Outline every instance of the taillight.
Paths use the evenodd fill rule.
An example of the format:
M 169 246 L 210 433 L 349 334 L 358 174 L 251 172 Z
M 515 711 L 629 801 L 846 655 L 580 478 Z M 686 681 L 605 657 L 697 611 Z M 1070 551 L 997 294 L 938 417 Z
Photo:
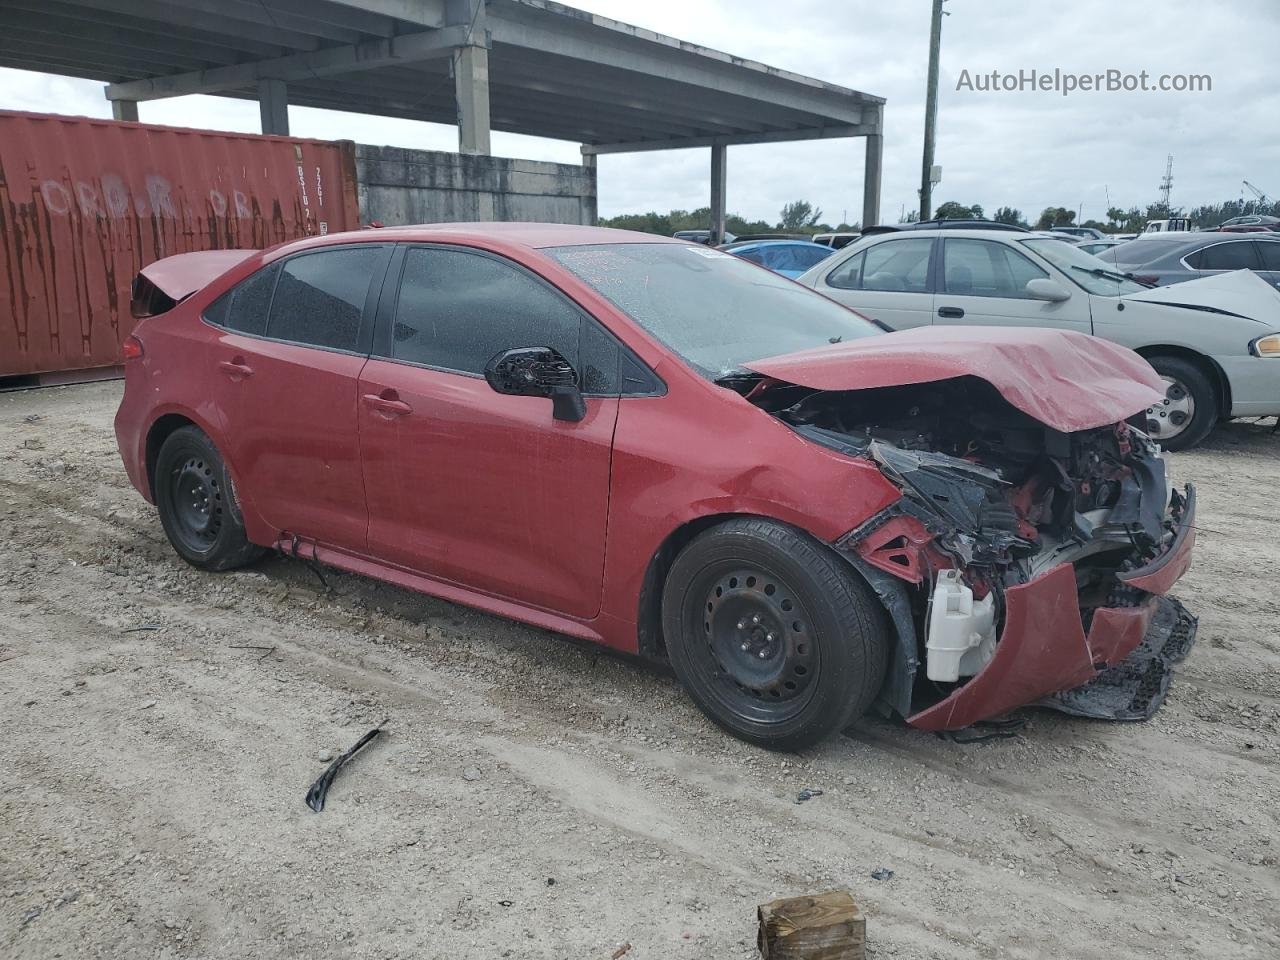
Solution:
M 139 359 L 145 354 L 142 342 L 135 336 L 130 335 L 122 344 L 122 354 L 125 361 Z

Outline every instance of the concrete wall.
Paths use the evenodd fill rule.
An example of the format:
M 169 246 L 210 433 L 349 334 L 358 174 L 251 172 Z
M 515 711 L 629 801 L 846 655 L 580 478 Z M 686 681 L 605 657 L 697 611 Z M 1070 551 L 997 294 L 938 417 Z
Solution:
M 400 148 L 356 145 L 355 156 L 361 220 L 366 223 L 376 220 L 388 226 L 417 223 L 490 220 L 505 221 L 531 221 L 594 224 L 596 217 L 596 170 L 584 166 Z

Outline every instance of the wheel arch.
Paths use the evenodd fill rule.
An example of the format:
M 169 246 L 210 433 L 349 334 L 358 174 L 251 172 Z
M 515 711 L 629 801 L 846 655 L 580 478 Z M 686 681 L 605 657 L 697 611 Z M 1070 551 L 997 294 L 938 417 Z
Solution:
M 155 471 L 159 453 L 165 441 L 175 432 L 185 426 L 194 426 L 202 430 L 201 426 L 189 417 L 181 413 L 171 412 L 159 416 L 148 428 L 145 441 L 145 474 L 151 496 L 155 498 Z
M 1207 374 L 1215 392 L 1215 399 L 1218 405 L 1219 416 L 1229 416 L 1233 404 L 1230 383 L 1223 368 L 1212 358 L 1191 348 L 1172 344 L 1155 344 L 1135 348 L 1135 352 L 1150 362 L 1154 357 L 1165 356 L 1174 357 L 1192 363 Z

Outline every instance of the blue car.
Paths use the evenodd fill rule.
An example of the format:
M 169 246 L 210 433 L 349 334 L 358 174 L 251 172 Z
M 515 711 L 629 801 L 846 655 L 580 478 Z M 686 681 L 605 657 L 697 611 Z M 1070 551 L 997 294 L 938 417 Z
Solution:
M 788 278 L 794 279 L 819 262 L 835 252 L 833 248 L 809 241 L 793 240 L 762 240 L 741 242 L 723 245 L 719 249 L 761 265 Z

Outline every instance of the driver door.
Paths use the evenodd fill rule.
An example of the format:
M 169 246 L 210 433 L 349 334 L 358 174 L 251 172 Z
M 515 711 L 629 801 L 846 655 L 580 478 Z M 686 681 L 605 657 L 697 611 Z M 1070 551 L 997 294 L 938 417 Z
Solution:
M 612 443 L 619 401 L 608 379 L 617 375 L 617 345 L 595 322 L 549 284 L 510 260 L 472 249 L 434 245 L 400 247 L 392 263 L 379 312 L 374 354 L 362 371 L 358 387 L 362 461 L 369 514 L 368 548 L 373 556 L 422 574 L 580 619 L 592 619 L 600 610 Z M 551 346 L 572 363 L 584 388 L 586 417 L 578 422 L 555 420 L 549 398 L 498 394 L 482 375 L 489 360 L 508 349 Z
M 947 237 L 941 241 L 942 253 L 938 276 L 934 323 L 941 325 L 990 325 L 1051 327 L 1075 330 L 1087 334 L 1093 332 L 1089 296 L 1074 285 L 1058 280 L 1069 293 L 1067 300 L 1052 302 L 1032 298 L 1025 289 L 1030 280 L 1050 277 L 1047 272 L 1009 244 L 995 240 Z

